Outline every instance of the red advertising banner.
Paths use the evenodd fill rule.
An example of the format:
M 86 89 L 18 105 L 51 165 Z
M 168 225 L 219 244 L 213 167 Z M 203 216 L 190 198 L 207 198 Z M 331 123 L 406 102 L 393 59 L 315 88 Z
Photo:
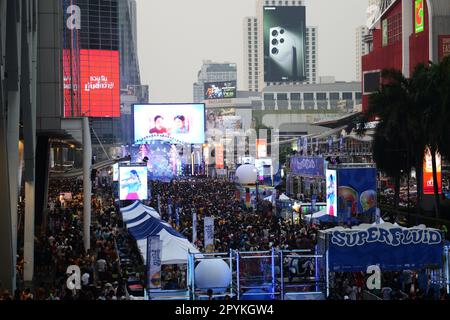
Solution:
M 433 171 L 432 162 L 432 158 L 431 153 L 428 147 L 425 152 L 425 155 L 423 169 L 423 190 L 425 195 L 430 195 L 434 194 Z M 437 174 L 438 186 L 438 190 L 439 194 L 442 194 L 442 190 L 441 163 L 441 155 L 437 153 L 436 158 Z
M 438 45 L 439 61 L 440 61 L 445 58 L 445 57 L 450 56 L 450 35 L 440 35 L 438 38 Z
M 224 169 L 224 145 L 222 144 L 216 144 L 215 147 L 215 154 L 216 168 L 219 169 Z
M 119 51 L 95 50 L 80 50 L 81 88 L 82 114 L 91 117 L 120 117 L 120 82 L 119 59 Z
M 120 84 L 119 51 L 99 50 L 80 50 L 79 57 L 79 63 L 72 61 L 76 57 L 71 56 L 70 50 L 64 50 L 63 52 L 65 117 L 71 117 L 87 116 L 92 117 L 120 117 Z M 79 71 L 78 72 L 74 66 L 79 64 Z M 74 86 L 72 91 L 72 81 Z M 81 102 L 81 108 L 78 106 Z M 71 96 L 75 97 L 72 100 Z

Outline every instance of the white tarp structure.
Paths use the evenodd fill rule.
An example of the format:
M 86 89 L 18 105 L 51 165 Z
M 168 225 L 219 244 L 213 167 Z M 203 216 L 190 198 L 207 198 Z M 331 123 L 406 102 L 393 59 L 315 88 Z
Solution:
M 127 223 L 136 219 L 140 220 L 139 217 L 144 217 L 145 215 L 149 215 L 154 217 L 158 219 L 162 219 L 159 213 L 154 209 L 150 207 L 143 205 L 141 202 L 137 201 L 131 205 L 127 207 L 121 208 L 120 211 L 121 211 L 124 223 Z
M 292 200 L 284 194 L 282 194 L 281 196 L 280 194 L 279 200 L 283 201 L 287 201 Z
M 139 201 L 132 205 L 121 209 L 124 222 L 126 225 L 129 233 L 136 239 L 138 247 L 143 258 L 145 265 L 147 254 L 147 238 L 150 236 L 159 236 L 162 241 L 161 262 L 163 265 L 172 264 L 186 264 L 189 257 L 189 253 L 200 253 L 198 249 L 192 244 L 182 235 L 175 230 L 167 223 L 161 220 L 160 215 L 152 208 L 142 205 Z

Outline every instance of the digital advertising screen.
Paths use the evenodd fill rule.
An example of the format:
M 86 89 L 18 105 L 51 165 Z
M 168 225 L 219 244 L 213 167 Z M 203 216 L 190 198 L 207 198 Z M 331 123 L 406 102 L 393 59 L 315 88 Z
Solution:
M 80 62 L 81 108 L 82 116 L 95 117 L 120 117 L 120 82 L 119 59 L 119 51 L 97 50 L 80 50 Z
M 231 99 L 236 98 L 237 92 L 237 81 L 228 81 L 226 82 L 210 82 L 204 84 L 204 100 L 227 99 Z
M 433 195 L 434 193 L 433 167 L 431 151 L 428 147 L 425 152 L 424 164 L 423 165 L 423 193 L 426 195 Z M 438 193 L 442 195 L 442 167 L 441 156 L 438 152 L 436 155 L 437 178 L 438 182 Z
M 134 138 L 135 144 L 146 144 L 156 140 L 169 140 L 174 143 L 183 144 L 203 144 L 205 141 L 205 104 L 139 104 L 133 106 L 134 132 Z
M 222 144 L 216 144 L 215 147 L 215 161 L 216 169 L 224 169 L 224 145 Z
M 327 202 L 326 200 L 327 206 L 327 214 L 331 216 L 336 217 L 337 215 L 337 174 L 336 170 L 326 170 L 326 184 Z
M 304 6 L 265 6 L 263 16 L 264 42 L 264 82 L 283 82 L 302 81 L 306 79 L 305 64 L 306 66 L 306 11 Z
M 259 179 L 262 180 L 263 180 L 265 176 L 271 176 L 272 170 L 271 172 L 272 164 L 273 163 L 271 158 L 267 158 L 265 159 L 256 159 L 255 162 L 255 166 L 258 172 Z
M 119 164 L 117 163 L 113 165 L 113 181 L 116 182 L 119 180 Z
M 148 189 L 147 166 L 143 165 L 132 165 L 128 166 L 119 166 L 119 179 L 120 181 L 119 186 L 120 190 L 119 195 L 120 200 L 148 200 Z
M 376 177 L 376 168 L 346 168 L 338 170 L 338 216 L 342 215 L 348 218 L 355 216 L 358 214 L 370 214 L 375 213 L 377 205 L 377 196 L 376 192 L 377 188 Z

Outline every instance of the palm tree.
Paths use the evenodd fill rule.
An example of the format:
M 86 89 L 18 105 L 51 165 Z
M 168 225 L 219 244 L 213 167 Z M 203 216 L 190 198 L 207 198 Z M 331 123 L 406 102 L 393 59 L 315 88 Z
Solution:
M 413 155 L 417 146 L 419 135 L 411 129 L 418 121 L 414 116 L 409 117 L 412 101 L 411 88 L 411 84 L 410 80 L 405 78 L 402 73 L 396 70 L 382 70 L 383 84 L 378 92 L 374 94 L 370 97 L 369 106 L 359 125 L 360 133 L 364 133 L 362 129 L 367 122 L 377 118 L 379 121 L 374 137 L 373 148 L 373 158 L 379 169 L 395 179 L 395 196 L 394 205 L 397 209 L 398 205 L 400 186 L 400 181 L 403 171 L 410 173 L 413 163 Z

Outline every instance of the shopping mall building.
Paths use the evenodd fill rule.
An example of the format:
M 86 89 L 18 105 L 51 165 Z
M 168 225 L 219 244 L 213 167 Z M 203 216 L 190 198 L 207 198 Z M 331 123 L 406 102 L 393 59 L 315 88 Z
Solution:
M 450 0 L 382 0 L 378 3 L 379 8 L 369 8 L 368 12 L 372 12 L 368 20 L 368 25 L 371 31 L 365 40 L 369 45 L 370 53 L 362 57 L 363 91 L 363 111 L 367 108 L 369 95 L 378 89 L 380 84 L 380 73 L 382 69 L 393 68 L 401 71 L 408 78 L 418 63 L 437 62 L 450 53 Z

